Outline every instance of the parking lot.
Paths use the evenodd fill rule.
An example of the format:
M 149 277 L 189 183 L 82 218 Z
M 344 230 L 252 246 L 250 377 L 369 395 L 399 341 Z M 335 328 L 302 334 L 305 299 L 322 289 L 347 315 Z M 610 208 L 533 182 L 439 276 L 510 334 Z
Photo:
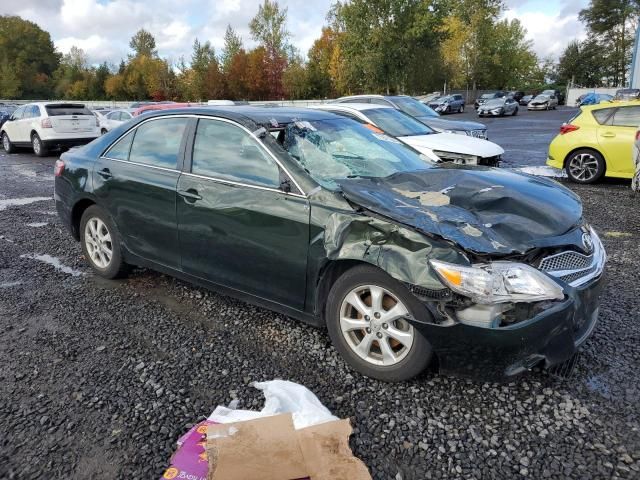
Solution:
M 240 408 L 261 409 L 261 394 L 248 384 L 280 377 L 308 386 L 337 417 L 350 418 L 355 431 L 350 444 L 376 479 L 476 478 L 638 478 L 640 474 L 640 329 L 640 297 L 640 227 L 639 198 L 632 195 L 627 182 L 610 181 L 592 186 L 567 185 L 583 199 L 585 216 L 601 235 L 608 253 L 608 278 L 597 328 L 584 347 L 572 376 L 562 379 L 540 371 L 530 372 L 505 385 L 442 376 L 429 371 L 409 383 L 389 384 L 365 378 L 349 370 L 334 350 L 326 333 L 279 315 L 144 269 L 135 270 L 128 280 L 108 281 L 94 277 L 82 257 L 81 249 L 57 220 L 52 194 L 54 156 L 42 159 L 25 152 L 9 155 L 0 152 L 0 361 L 3 366 L 0 375 L 0 478 L 159 478 L 181 434 L 216 408 L 238 398 Z M 485 119 L 490 139 L 505 148 L 504 167 L 543 166 L 548 145 L 562 123 L 577 111 L 569 107 L 547 112 L 528 112 L 522 106 L 517 117 Z M 471 110 L 450 119 L 478 119 Z

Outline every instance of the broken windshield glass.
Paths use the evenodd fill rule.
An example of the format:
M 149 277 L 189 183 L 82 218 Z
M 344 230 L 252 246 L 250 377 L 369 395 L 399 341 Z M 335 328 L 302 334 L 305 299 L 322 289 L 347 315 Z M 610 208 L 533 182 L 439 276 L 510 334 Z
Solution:
M 429 168 L 428 159 L 389 136 L 374 132 L 348 119 L 337 118 L 329 120 L 294 122 L 288 125 L 285 131 L 283 146 L 317 182 L 326 188 L 333 190 L 338 189 L 336 181 L 347 178 L 368 177 L 385 177 L 398 172 L 421 170 Z

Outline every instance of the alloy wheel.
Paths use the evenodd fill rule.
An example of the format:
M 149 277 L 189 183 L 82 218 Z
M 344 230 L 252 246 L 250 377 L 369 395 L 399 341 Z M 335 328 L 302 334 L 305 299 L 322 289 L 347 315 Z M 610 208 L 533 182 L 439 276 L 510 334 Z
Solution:
M 6 152 L 8 152 L 10 149 L 10 142 L 8 136 L 5 134 L 3 134 L 3 138 L 2 139 L 3 143 L 3 147 Z
M 598 173 L 598 159 L 593 155 L 589 153 L 580 153 L 572 157 L 569 163 L 569 168 L 571 176 L 577 180 L 584 182 L 588 182 L 596 177 Z
M 40 141 L 38 137 L 39 136 L 34 135 L 32 139 L 32 144 L 34 152 L 37 155 L 41 154 L 40 153 L 41 148 Z
M 113 247 L 111 235 L 105 223 L 100 219 L 92 216 L 86 224 L 84 235 L 86 249 L 89 255 L 91 262 L 95 264 L 98 268 L 103 269 L 107 268 L 111 262 L 113 255 Z
M 347 343 L 354 353 L 367 362 L 375 365 L 392 366 L 402 361 L 410 351 L 414 341 L 415 335 L 414 328 L 405 318 L 410 315 L 404 304 L 391 292 L 381 287 L 374 285 L 364 285 L 351 290 L 343 299 L 340 310 L 340 328 Z

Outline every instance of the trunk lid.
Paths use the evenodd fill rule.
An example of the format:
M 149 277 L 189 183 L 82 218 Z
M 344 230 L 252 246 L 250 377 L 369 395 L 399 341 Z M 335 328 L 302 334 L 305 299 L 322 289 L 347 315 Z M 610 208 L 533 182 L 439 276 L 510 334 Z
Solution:
M 89 109 L 82 104 L 61 103 L 55 104 L 47 104 L 45 108 L 50 119 L 52 127 L 55 133 L 84 133 L 97 131 L 96 118 Z

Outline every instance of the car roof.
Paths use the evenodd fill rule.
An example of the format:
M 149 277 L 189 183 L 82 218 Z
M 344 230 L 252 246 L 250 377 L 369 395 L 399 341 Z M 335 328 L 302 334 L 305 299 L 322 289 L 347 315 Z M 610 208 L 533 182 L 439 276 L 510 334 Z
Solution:
M 199 106 L 151 111 L 137 118 L 146 119 L 163 116 L 182 114 L 216 116 L 236 121 L 240 123 L 245 123 L 249 120 L 257 124 L 277 128 L 281 125 L 285 125 L 300 120 L 314 121 L 321 120 L 335 119 L 337 116 L 329 112 L 316 109 L 295 107 L 270 107 L 248 106 L 237 105 L 239 106 Z
M 363 111 L 382 108 L 387 109 L 394 110 L 390 105 L 384 105 L 364 103 L 331 103 L 329 104 L 322 104 L 311 107 L 315 109 L 326 110 L 350 110 Z
M 593 105 L 582 106 L 581 108 L 584 110 L 596 110 L 606 108 L 615 108 L 623 106 L 640 106 L 640 100 L 636 99 L 635 100 L 613 101 L 605 103 L 601 103 Z

